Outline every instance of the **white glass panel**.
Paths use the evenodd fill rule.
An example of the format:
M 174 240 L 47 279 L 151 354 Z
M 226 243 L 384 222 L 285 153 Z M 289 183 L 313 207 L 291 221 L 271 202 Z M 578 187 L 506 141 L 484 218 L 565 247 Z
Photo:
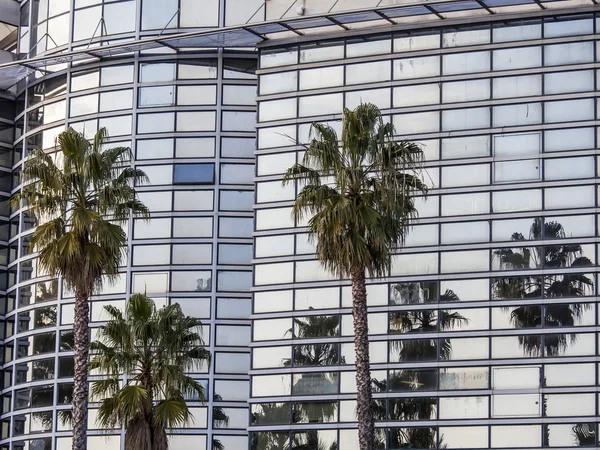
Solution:
M 549 159 L 545 160 L 545 167 L 544 176 L 546 180 L 576 179 L 587 178 L 591 178 L 595 176 L 595 170 L 594 157 L 590 156 L 589 157 L 569 158 Z
M 314 69 L 302 70 L 299 73 L 300 78 L 299 89 L 302 90 L 322 88 L 334 86 L 339 86 L 343 84 L 344 68 L 343 66 L 333 66 L 335 67 L 330 67 Z
M 153 114 L 138 114 L 138 132 L 143 134 L 144 133 L 170 132 L 174 131 L 174 113 L 157 113 Z
M 473 137 L 442 139 L 442 159 L 466 158 L 484 156 L 489 156 L 490 152 L 490 136 L 475 136 Z
M 454 54 L 444 55 L 443 58 L 443 71 L 444 75 L 466 73 L 485 72 L 490 70 L 490 56 L 489 51 L 485 51 L 481 52 L 474 52 Z
M 213 233 L 213 223 L 212 218 L 188 218 L 173 218 L 173 238 L 198 237 L 211 237 Z
M 145 293 L 149 294 L 158 293 L 165 293 L 168 289 L 168 273 L 133 273 L 133 292 L 138 293 Z
M 271 182 L 263 182 L 257 183 L 256 189 L 257 195 L 257 202 L 260 203 L 293 200 L 295 196 L 294 184 L 288 184 L 283 187 L 281 181 L 273 181 Z
M 497 50 L 493 51 L 493 66 L 494 70 L 510 70 L 534 67 L 540 67 L 542 63 L 542 51 L 541 47 L 525 47 L 521 48 L 517 48 Z
M 375 89 L 346 92 L 346 107 L 350 109 L 354 109 L 362 103 L 370 103 L 374 104 L 381 109 L 386 109 L 390 108 L 391 101 L 390 88 L 385 88 L 383 89 Z
M 481 30 L 475 30 L 463 31 L 444 33 L 442 36 L 442 47 L 453 47 L 469 45 L 484 44 L 490 42 L 490 29 L 483 29 Z
M 169 238 L 171 235 L 171 218 L 155 218 L 147 221 L 140 219 L 134 221 L 134 239 Z
M 215 131 L 216 115 L 214 111 L 200 111 L 198 112 L 177 112 L 177 124 L 176 131 Z M 224 128 L 226 123 L 226 111 L 223 115 Z
M 131 32 L 135 30 L 136 2 L 134 1 L 119 1 L 121 2 L 116 2 L 105 4 L 103 14 L 105 22 L 107 34 L 116 34 L 120 33 Z
M 493 94 L 494 98 L 509 98 L 529 96 L 541 95 L 542 91 L 542 75 L 526 75 L 528 76 L 505 77 L 493 79 Z
M 297 70 L 292 72 L 287 72 L 263 75 L 260 76 L 260 95 L 266 95 L 275 93 L 295 91 L 297 89 L 298 81 L 298 74 Z
M 494 165 L 494 182 L 498 183 L 524 181 L 538 181 L 541 179 L 540 166 L 540 159 L 535 159 L 533 160 L 521 160 L 517 161 L 495 162 Z
M 294 64 L 298 63 L 298 53 L 297 49 L 293 49 L 293 50 L 285 52 L 276 52 L 270 53 L 262 52 L 260 60 L 260 68 L 267 68 L 287 65 Z
M 439 33 L 437 34 L 430 34 L 419 36 L 411 36 L 394 39 L 394 52 L 402 52 L 420 50 L 436 48 L 440 48 L 440 37 Z
M 131 109 L 133 100 L 133 92 L 130 88 L 129 90 L 122 90 L 118 91 L 106 92 L 100 94 L 100 112 L 113 111 L 127 109 Z
M 546 66 L 549 66 L 565 64 L 575 64 L 580 63 L 593 62 L 594 58 L 594 42 L 578 42 L 576 43 L 549 45 L 544 47 L 544 61 Z
M 207 190 L 205 191 L 176 191 L 174 194 L 174 209 L 177 211 L 208 211 L 213 210 L 213 190 Z
M 438 104 L 440 101 L 440 89 L 439 84 L 424 84 L 426 85 L 403 86 L 394 88 L 393 91 L 394 107 L 416 106 L 419 105 Z
M 164 29 L 169 21 L 176 13 L 178 9 L 178 4 L 177 0 L 144 0 L 142 7 L 142 30 L 155 29 Z M 174 29 L 177 25 L 177 17 L 176 19 L 171 21 L 168 27 Z
M 537 447 L 541 446 L 541 425 L 513 425 L 509 426 L 491 426 L 491 448 L 498 448 L 517 447 L 522 448 Z
M 178 138 L 176 141 L 176 147 L 175 154 L 177 158 L 206 158 L 214 156 L 215 148 L 215 142 L 214 138 Z
M 310 47 L 301 49 L 300 54 L 300 63 L 304 63 L 322 61 L 330 61 L 335 59 L 339 59 L 343 58 L 344 54 L 344 45 L 318 45 Z
M 151 246 L 134 246 L 133 251 L 133 266 L 152 265 L 161 265 L 170 264 L 170 245 L 153 245 Z
M 545 208 L 552 209 L 587 207 L 594 206 L 594 186 L 581 186 L 579 187 L 549 188 L 545 189 Z
M 259 129 L 258 132 L 258 148 L 263 149 L 284 146 L 294 145 L 296 142 L 296 126 L 294 125 Z
M 99 23 L 102 15 L 102 6 L 95 7 L 74 11 L 73 41 L 78 41 L 84 39 L 88 39 L 92 38 L 94 31 Z
M 176 67 L 175 63 L 142 63 L 140 66 L 140 82 L 160 82 L 173 81 L 175 78 L 175 71 Z M 159 0 L 152 0 L 157 1 Z
M 123 66 L 103 67 L 101 70 L 101 85 L 104 86 L 120 84 L 129 83 L 133 82 L 133 66 L 128 64 L 127 66 Z
M 346 57 L 351 58 L 378 54 L 391 53 L 391 41 L 388 39 L 385 40 L 380 40 L 364 42 L 354 43 L 350 43 L 346 45 Z
M 256 210 L 256 229 L 261 230 L 285 228 L 289 228 L 294 226 L 294 221 L 291 208 L 278 208 L 274 209 Z
M 422 113 L 416 113 L 396 115 L 393 116 L 393 121 L 397 134 L 409 134 L 420 133 L 435 132 L 439 130 L 439 112 L 424 112 Z
M 181 0 L 180 8 L 179 12 L 180 24 L 181 27 L 204 27 L 219 26 L 219 0 L 204 0 L 200 3 L 195 0 Z
M 366 63 L 349 65 L 346 66 L 346 84 L 357 84 L 384 81 L 387 81 L 391 79 L 391 65 L 390 61 L 381 61 L 379 62 Z
M 575 129 L 553 130 L 545 131 L 545 151 L 549 152 L 580 149 L 589 149 L 594 148 L 595 144 L 594 143 L 595 133 L 593 128 L 573 128 Z
M 141 192 L 138 194 L 140 200 L 149 208 L 151 212 L 164 211 L 170 211 L 172 202 L 172 192 Z
M 475 194 L 469 194 L 447 195 L 442 198 L 442 216 L 446 216 L 467 215 L 489 213 L 489 193 L 477 193 Z
M 484 80 L 478 80 L 444 83 L 443 88 L 443 102 L 446 103 L 480 100 L 485 100 L 490 98 L 490 81 L 486 79 Z
M 149 179 L 149 185 L 168 185 L 172 184 L 173 176 L 173 166 L 169 164 L 170 165 L 146 166 L 139 166 L 145 172 Z
M 302 117 L 317 115 L 336 114 L 340 114 L 342 111 L 343 95 L 341 94 L 332 94 L 317 96 L 301 97 L 299 101 L 299 116 Z
M 571 92 L 577 92 L 594 91 L 594 71 L 590 70 L 585 71 L 575 71 L 552 73 L 544 74 L 544 86 L 545 94 L 555 94 Z
M 536 210 L 541 209 L 541 190 L 521 190 L 519 191 L 497 192 L 492 193 L 493 211 L 496 212 L 512 212 Z
M 225 26 L 229 26 L 248 23 L 250 21 L 255 22 L 264 20 L 265 10 L 259 10 L 265 4 L 260 0 L 229 0 L 226 2 L 225 17 Z M 225 445 L 226 448 L 235 448 L 237 447 Z M 257 10 L 260 12 L 256 13 Z
M 545 102 L 545 122 L 563 122 L 585 120 L 594 120 L 594 99 L 583 99 L 581 100 L 572 100 L 549 102 Z
M 70 101 L 70 115 L 71 117 L 90 114 L 98 112 L 98 94 L 90 95 L 72 98 Z M 48 105 L 44 108 L 48 109 Z M 48 122 L 52 121 L 51 118 Z
M 497 157 L 504 158 L 518 156 L 538 155 L 540 152 L 540 133 L 531 133 L 529 134 L 517 134 L 495 135 L 494 138 L 494 156 Z
M 528 104 L 497 106 L 493 108 L 493 127 L 499 127 L 526 125 L 541 123 L 542 115 L 542 107 L 541 103 L 530 103 Z
M 419 253 L 417 254 L 404 254 L 392 256 L 391 260 L 391 269 L 390 273 L 392 276 L 397 275 L 435 274 L 438 272 L 438 253 Z
M 488 250 L 480 250 L 476 251 L 446 252 L 441 252 L 441 273 L 453 273 L 477 271 L 485 271 L 489 270 L 490 255 Z
M 255 276 L 255 284 L 260 285 L 287 283 L 293 282 L 293 263 L 279 263 L 277 264 L 259 264 L 254 266 Z
M 546 38 L 577 35 L 594 34 L 594 24 L 592 19 L 584 19 L 582 20 L 558 20 L 544 23 L 544 37 Z
M 530 25 L 526 25 L 494 28 L 493 33 L 493 42 L 504 42 L 528 40 L 541 38 L 541 24 L 534 24 Z
M 99 119 L 99 127 L 102 128 L 103 127 L 107 129 L 108 135 L 112 137 L 116 136 L 125 135 L 131 134 L 132 126 L 132 119 L 131 114 L 127 116 L 123 116 L 104 118 Z
M 155 139 L 153 140 L 137 140 L 137 150 L 136 159 L 152 159 L 173 158 L 173 139 Z
M 446 131 L 483 128 L 489 127 L 490 123 L 490 110 L 487 106 L 482 108 L 461 109 L 444 111 L 442 113 L 442 130 Z
M 481 164 L 477 165 L 450 166 L 442 168 L 442 187 L 447 188 L 451 187 L 466 186 L 486 185 L 490 183 L 490 169 L 489 164 Z
M 188 105 L 209 105 L 216 104 L 216 86 L 179 86 L 177 90 L 177 105 L 187 106 Z M 224 94 L 225 92 L 225 87 L 224 88 Z
M 210 264 L 212 260 L 212 244 L 183 244 L 181 245 L 173 245 L 173 264 L 187 264 L 191 265 L 198 264 Z
M 441 231 L 441 244 L 457 244 L 475 242 L 487 242 L 489 239 L 489 222 L 469 222 L 467 223 L 456 223 L 442 224 Z
M 409 247 L 432 245 L 438 245 L 438 225 L 416 225 L 409 230 L 406 236 L 404 246 Z
M 278 120 L 292 118 L 296 117 L 297 113 L 297 102 L 296 98 L 287 99 L 268 101 L 260 102 L 259 107 L 259 121 L 263 122 L 266 121 Z
M 224 85 L 223 88 L 223 104 L 230 105 L 242 105 L 255 106 L 256 102 L 256 86 L 248 86 Z M 216 101 L 216 89 L 215 91 L 215 103 Z
M 396 60 L 394 60 L 394 79 L 407 79 L 437 76 L 440 74 L 440 56 L 431 56 L 427 57 Z
M 284 236 L 264 237 L 257 237 L 255 241 L 255 252 L 257 258 L 282 255 L 290 255 L 294 253 L 294 237 L 290 235 L 282 235 Z

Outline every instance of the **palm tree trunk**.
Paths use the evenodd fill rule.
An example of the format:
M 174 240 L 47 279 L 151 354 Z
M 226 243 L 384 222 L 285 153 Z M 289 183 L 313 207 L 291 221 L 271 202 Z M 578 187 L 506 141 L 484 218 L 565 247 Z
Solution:
M 87 429 L 88 407 L 88 367 L 89 345 L 89 296 L 88 292 L 80 288 L 76 288 L 75 297 L 74 326 L 74 378 L 72 412 L 73 418 L 73 437 L 72 450 L 87 450 L 87 439 L 86 435 Z
M 357 409 L 360 450 L 374 450 L 375 437 L 372 404 L 372 388 L 371 383 L 368 331 L 367 298 L 365 280 L 365 268 L 353 268 L 351 273 L 355 348 L 356 370 L 357 400 Z

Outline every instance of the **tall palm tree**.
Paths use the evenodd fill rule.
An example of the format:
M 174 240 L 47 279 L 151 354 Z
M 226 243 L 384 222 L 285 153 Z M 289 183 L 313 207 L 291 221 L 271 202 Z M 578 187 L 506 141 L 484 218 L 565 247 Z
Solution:
M 298 182 L 304 186 L 298 195 L 292 211 L 298 220 L 310 217 L 308 224 L 309 238 L 316 242 L 316 255 L 325 268 L 338 276 L 351 279 L 352 287 L 359 437 L 361 450 L 373 450 L 375 441 L 369 356 L 365 271 L 372 277 L 388 276 L 391 254 L 403 241 L 411 222 L 417 215 L 412 195 L 426 194 L 427 188 L 419 178 L 420 164 L 424 154 L 417 144 L 394 140 L 395 129 L 391 123 L 385 123 L 378 108 L 371 104 L 361 104 L 354 110 L 344 109 L 341 138 L 331 126 L 314 122 L 311 127 L 311 141 L 306 150 L 302 163 L 289 168 L 284 178 L 283 184 Z
M 92 384 L 92 396 L 103 399 L 98 412 L 98 424 L 103 428 L 113 428 L 117 425 L 124 425 L 126 430 L 125 450 L 168 450 L 166 428 L 179 428 L 193 419 L 186 400 L 205 402 L 205 394 L 203 386 L 185 373 L 196 371 L 210 362 L 210 353 L 205 349 L 201 334 L 201 323 L 199 319 L 185 316 L 178 303 L 157 310 L 152 300 L 141 294 L 136 294 L 129 298 L 124 314 L 113 306 L 104 306 L 111 320 L 99 329 L 98 340 L 92 343 L 90 347 L 94 355 L 89 365 L 91 370 L 97 370 L 107 377 Z M 126 383 L 121 387 L 119 374 L 127 375 Z
M 495 298 L 522 299 L 533 299 L 582 296 L 590 294 L 593 290 L 593 280 L 584 274 L 572 273 L 558 274 L 554 275 L 514 277 L 501 277 L 493 279 L 492 288 Z M 582 268 L 593 265 L 591 260 L 583 254 L 581 245 L 567 243 L 542 246 L 500 248 L 493 253 L 502 269 L 533 269 L 538 268 L 555 269 Z M 571 327 L 591 306 L 583 303 L 571 304 L 523 305 L 511 310 L 510 320 L 515 328 L 533 328 L 545 326 L 550 327 Z M 518 336 L 519 344 L 528 356 L 541 356 L 542 347 L 548 356 L 557 356 L 576 340 L 576 334 L 569 335 L 559 334 L 546 334 L 543 345 L 541 335 L 522 335 Z M 537 217 L 530 227 L 529 240 L 559 240 L 567 236 L 563 226 L 556 221 L 544 222 Z M 510 240 L 514 242 L 526 242 L 525 237 L 520 233 L 513 233 Z
M 98 131 L 90 143 L 83 135 L 70 128 L 57 137 L 57 152 L 54 157 L 40 149 L 34 149 L 22 172 L 23 183 L 28 183 L 10 200 L 13 208 L 28 207 L 40 223 L 30 239 L 30 249 L 37 249 L 40 266 L 52 276 L 61 276 L 65 285 L 75 292 L 74 337 L 73 443 L 73 450 L 83 450 L 87 449 L 86 430 L 87 425 L 89 333 L 89 298 L 102 287 L 103 275 L 108 277 L 109 281 L 117 276 L 119 263 L 125 253 L 126 235 L 121 226 L 131 216 L 148 218 L 148 209 L 137 199 L 134 185 L 145 182 L 147 178 L 143 171 L 130 167 L 131 149 L 124 147 L 106 148 L 107 131 L 103 128 Z

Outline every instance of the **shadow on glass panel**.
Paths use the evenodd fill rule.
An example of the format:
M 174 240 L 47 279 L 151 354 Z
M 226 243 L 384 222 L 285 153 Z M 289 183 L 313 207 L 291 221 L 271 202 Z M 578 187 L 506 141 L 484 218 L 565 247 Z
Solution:
M 337 434 L 337 430 L 308 430 L 306 431 L 294 433 L 292 439 L 292 450 L 338 450 Z
M 408 448 L 427 449 L 438 448 L 437 437 L 437 432 L 436 428 L 422 427 L 417 428 L 407 427 L 405 428 L 390 428 L 388 434 L 388 449 L 392 450 Z M 440 438 L 439 448 L 445 448 L 445 443 L 444 445 Z
M 229 418 L 222 407 L 216 406 L 213 409 L 213 427 L 216 428 L 227 427 L 229 424 Z M 224 450 L 225 448 L 221 441 L 218 439 L 213 437 L 213 445 L 212 450 Z M 218 394 L 213 394 L 213 402 L 221 402 L 223 401 L 222 397 Z
M 290 448 L 289 439 L 289 432 L 271 432 L 265 431 L 263 432 L 252 433 L 250 437 L 250 446 L 251 450 L 275 450 L 288 449 Z
M 572 424 L 559 424 L 545 425 L 543 435 L 545 447 L 592 447 L 596 446 L 596 423 L 580 423 Z
M 594 279 L 588 275 L 568 272 L 568 273 L 545 276 L 501 277 L 492 280 L 493 299 L 529 299 L 588 296 L 594 293 Z M 572 269 L 592 266 L 593 262 L 584 253 L 581 245 L 568 243 L 538 247 L 501 248 L 492 252 L 500 270 L 541 269 Z M 563 327 L 574 326 L 592 306 L 582 303 L 539 306 L 525 305 L 512 309 L 510 313 L 510 320 L 514 328 Z M 530 226 L 529 240 L 553 239 L 564 239 L 567 235 L 562 225 L 556 221 L 544 222 L 537 217 Z M 555 334 L 545 339 L 543 345 L 547 356 L 558 356 L 565 351 L 569 344 L 574 344 L 577 335 Z M 540 355 L 542 348 L 542 341 L 540 336 L 523 335 L 519 337 L 519 343 L 526 355 Z M 514 233 L 510 239 L 515 242 L 525 241 L 524 236 L 520 233 Z
M 251 415 L 252 425 L 269 425 L 288 424 L 290 421 L 290 403 L 261 403 L 251 405 Z
M 345 364 L 345 358 L 342 356 L 340 362 L 340 343 L 316 343 L 318 344 L 295 345 L 293 359 L 283 359 L 283 367 L 298 366 L 323 366 Z M 339 336 L 340 326 L 340 316 L 307 316 L 294 319 L 293 328 L 288 330 L 286 334 L 301 339 L 323 337 L 334 337 Z
M 425 281 L 421 282 L 416 282 L 400 283 L 391 285 L 390 294 L 390 305 L 408 305 L 428 303 L 437 303 L 438 299 L 438 289 L 437 282 L 433 281 Z

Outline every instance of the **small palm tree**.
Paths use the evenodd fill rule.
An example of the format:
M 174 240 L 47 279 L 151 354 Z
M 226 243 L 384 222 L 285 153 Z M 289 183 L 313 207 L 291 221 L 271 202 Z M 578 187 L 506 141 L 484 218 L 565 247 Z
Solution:
M 104 306 L 111 320 L 104 326 L 100 327 L 98 334 L 99 340 L 92 343 L 90 347 L 95 354 L 89 365 L 91 370 L 97 370 L 107 377 L 92 384 L 92 395 L 96 398 L 103 398 L 98 413 L 98 424 L 103 428 L 113 428 L 117 425 L 125 425 L 125 450 L 168 450 L 166 428 L 177 428 L 189 423 L 193 418 L 185 400 L 205 402 L 205 394 L 203 386 L 185 373 L 196 371 L 210 362 L 210 353 L 205 349 L 201 334 L 201 321 L 184 315 L 178 303 L 157 310 L 152 300 L 141 294 L 135 294 L 129 300 L 124 314 L 113 306 Z M 124 374 L 128 377 L 122 387 L 119 374 Z
M 333 128 L 325 124 L 313 123 L 311 127 L 311 141 L 306 150 L 303 162 L 289 168 L 284 178 L 283 184 L 298 182 L 304 186 L 299 193 L 293 208 L 294 215 L 300 220 L 310 216 L 308 224 L 309 236 L 316 244 L 317 257 L 325 268 L 338 276 L 351 279 L 352 286 L 359 436 L 361 450 L 373 450 L 375 439 L 369 358 L 365 271 L 372 277 L 383 277 L 389 274 L 391 254 L 403 241 L 411 222 L 418 215 L 412 197 L 416 194 L 426 194 L 427 188 L 418 176 L 423 153 L 417 144 L 394 140 L 395 129 L 391 123 L 384 123 L 381 111 L 373 104 L 362 104 L 354 110 L 344 109 L 341 140 Z
M 56 157 L 37 149 L 33 151 L 22 172 L 23 183 L 28 183 L 11 200 L 12 208 L 27 207 L 39 222 L 30 240 L 30 250 L 37 249 L 40 266 L 52 276 L 61 276 L 65 285 L 75 292 L 74 343 L 73 450 L 83 450 L 87 449 L 86 430 L 87 426 L 89 333 L 89 298 L 101 288 L 104 275 L 111 281 L 117 276 L 119 264 L 125 254 L 126 234 L 121 226 L 130 216 L 147 218 L 149 214 L 147 208 L 137 199 L 134 184 L 146 182 L 147 178 L 143 171 L 128 166 L 132 156 L 130 148 L 120 147 L 105 149 L 107 134 L 106 129 L 99 129 L 91 143 L 81 134 L 70 128 L 58 136 Z

